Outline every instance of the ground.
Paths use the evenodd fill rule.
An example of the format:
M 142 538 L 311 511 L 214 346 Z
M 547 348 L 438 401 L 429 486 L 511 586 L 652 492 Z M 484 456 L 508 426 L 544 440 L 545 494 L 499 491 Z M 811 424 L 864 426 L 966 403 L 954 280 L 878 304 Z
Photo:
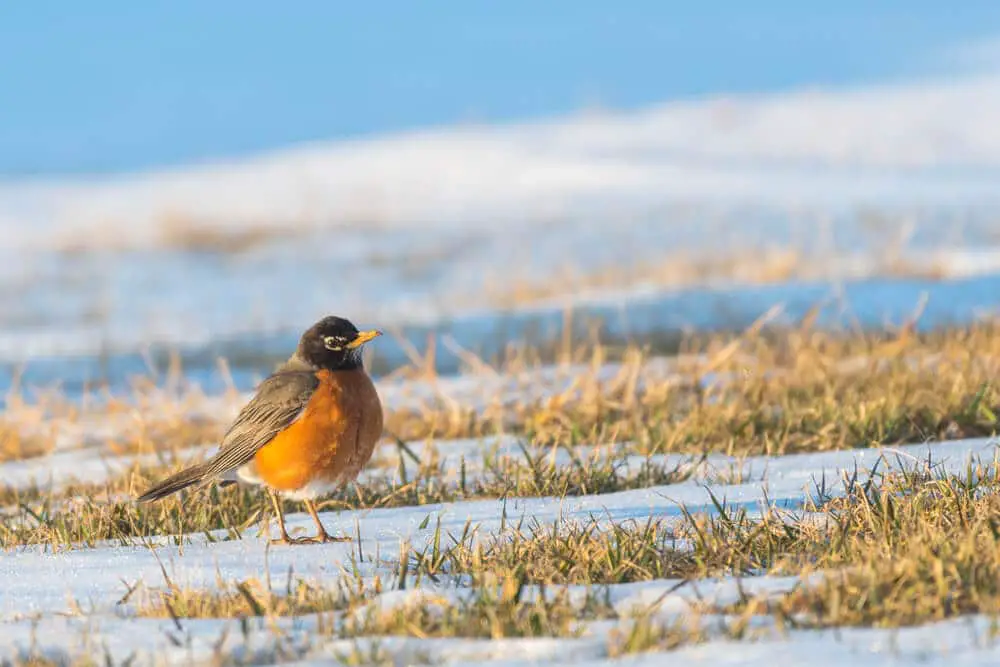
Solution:
M 667 105 L 658 109 L 503 128 L 464 128 L 308 148 L 245 162 L 96 182 L 0 186 L 0 293 L 5 294 L 0 458 L 0 664 L 250 664 L 343 662 L 350 664 L 844 664 L 994 664 L 1000 602 L 997 441 L 1000 329 L 997 325 L 997 78 L 980 75 L 961 81 Z M 290 352 L 299 330 L 330 312 L 387 330 L 367 358 L 386 410 L 386 434 L 360 480 L 322 500 L 321 519 L 350 542 L 290 547 L 268 545 L 276 530 L 266 497 L 253 487 L 212 488 L 139 508 L 132 499 L 157 478 L 210 454 L 259 377 Z M 298 504 L 285 503 L 293 533 L 311 531 L 311 520 Z
M 131 397 L 131 408 L 97 399 L 85 410 L 54 401 L 39 421 L 33 404 L 9 409 L 0 542 L 5 550 L 0 576 L 0 641 L 11 660 L 61 663 L 133 659 L 141 663 L 264 664 L 327 658 L 384 664 L 650 661 L 738 664 L 903 660 L 985 662 L 996 658 L 995 613 L 1000 603 L 1000 533 L 995 523 L 997 396 L 990 383 L 1000 362 L 1000 331 L 987 323 L 925 335 L 834 334 L 810 331 L 805 323 L 796 328 L 691 342 L 690 352 L 668 358 L 581 344 L 563 364 L 511 363 L 451 377 L 386 378 L 378 382 L 387 410 L 388 434 L 358 484 L 324 501 L 321 515 L 330 531 L 354 538 L 348 543 L 287 547 L 268 544 L 276 530 L 263 495 L 250 488 L 226 488 L 137 509 L 131 498 L 154 479 L 190 459 L 212 453 L 210 443 L 246 396 L 171 398 L 155 387 Z M 309 516 L 289 502 L 289 530 L 305 534 L 312 528 Z M 26 451 L 42 427 L 54 451 Z

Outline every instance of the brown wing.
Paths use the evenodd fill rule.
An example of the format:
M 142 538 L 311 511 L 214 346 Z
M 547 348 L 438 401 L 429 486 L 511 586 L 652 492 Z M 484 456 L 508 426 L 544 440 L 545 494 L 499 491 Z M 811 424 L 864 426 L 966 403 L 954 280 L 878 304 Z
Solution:
M 243 408 L 223 438 L 219 452 L 206 464 L 205 477 L 214 477 L 244 465 L 252 459 L 256 452 L 299 417 L 320 383 L 312 370 L 278 371 L 261 383 L 255 395 Z

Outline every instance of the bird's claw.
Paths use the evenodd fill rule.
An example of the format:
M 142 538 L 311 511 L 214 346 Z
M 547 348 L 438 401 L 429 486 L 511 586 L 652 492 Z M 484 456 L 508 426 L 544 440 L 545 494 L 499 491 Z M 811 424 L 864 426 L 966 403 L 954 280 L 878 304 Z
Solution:
M 353 538 L 346 536 L 333 536 L 325 533 L 316 536 L 292 538 L 286 535 L 281 537 L 270 540 L 270 544 L 293 545 L 320 544 L 325 543 L 348 542 L 353 541 Z

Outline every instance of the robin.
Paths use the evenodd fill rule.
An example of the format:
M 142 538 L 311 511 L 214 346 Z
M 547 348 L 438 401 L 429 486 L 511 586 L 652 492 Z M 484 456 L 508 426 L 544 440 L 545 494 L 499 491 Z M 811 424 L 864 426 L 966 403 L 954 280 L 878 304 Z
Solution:
M 220 449 L 210 460 L 178 472 L 146 491 L 138 500 L 144 502 L 158 500 L 193 485 L 199 490 L 217 481 L 224 485 L 238 481 L 265 486 L 275 509 L 282 535 L 275 543 L 318 543 L 351 539 L 328 534 L 317 513 L 314 499 L 356 478 L 371 456 L 383 429 L 382 405 L 373 383 L 364 370 L 361 355 L 363 345 L 381 334 L 380 330 L 360 331 L 347 319 L 329 315 L 304 332 L 293 355 L 258 386 L 255 396 L 244 406 L 222 439 Z M 286 530 L 278 494 L 303 502 L 319 529 L 316 537 L 291 539 Z

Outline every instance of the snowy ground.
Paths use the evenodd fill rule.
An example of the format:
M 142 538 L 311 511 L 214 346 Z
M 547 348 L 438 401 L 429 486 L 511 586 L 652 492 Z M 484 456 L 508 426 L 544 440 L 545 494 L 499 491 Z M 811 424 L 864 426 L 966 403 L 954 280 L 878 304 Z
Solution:
M 220 353 L 239 371 L 261 366 L 260 350 L 285 350 L 292 336 L 321 314 L 336 312 L 423 343 L 428 332 L 452 334 L 463 346 L 494 350 L 531 327 L 551 328 L 568 303 L 590 309 L 616 329 L 647 335 L 651 329 L 741 327 L 779 300 L 800 311 L 826 298 L 869 325 L 910 312 L 924 291 L 932 292 L 926 321 L 967 320 L 992 307 L 1000 258 L 1000 197 L 995 186 L 1000 172 L 1000 77 L 979 73 L 951 80 L 678 102 L 636 112 L 598 114 L 501 127 L 463 127 L 293 149 L 235 163 L 80 181 L 0 184 L 0 292 L 5 304 L 0 321 L 0 359 L 13 366 L 29 360 L 27 378 L 43 385 L 61 378 L 66 388 L 105 378 L 117 381 L 144 368 L 143 352 L 179 348 L 190 372 L 209 376 Z M 391 367 L 405 360 L 401 347 L 389 343 L 381 350 Z M 441 354 L 442 370 L 454 370 L 454 356 Z M 541 293 L 524 297 L 524 284 Z
M 233 415 L 244 396 L 218 397 L 226 377 L 217 371 L 217 356 L 225 356 L 239 391 L 288 353 L 302 327 L 330 311 L 398 335 L 380 338 L 375 359 L 383 373 L 408 362 L 408 344 L 421 350 L 435 336 L 438 371 L 456 371 L 467 350 L 488 354 L 525 340 L 559 339 L 569 305 L 581 333 L 595 316 L 613 337 L 652 340 L 684 329 L 742 328 L 779 303 L 777 319 L 796 320 L 817 303 L 826 303 L 817 324 L 898 325 L 923 304 L 921 326 L 968 322 L 995 312 L 1000 279 L 1000 77 L 979 75 L 958 80 L 676 103 L 639 112 L 601 114 L 506 127 L 463 127 L 331 145 L 308 146 L 238 163 L 82 182 L 0 184 L 0 362 L 0 389 L 56 383 L 74 401 L 88 381 L 106 377 L 118 391 L 129 376 L 151 370 L 162 381 L 164 348 L 181 352 L 184 378 L 209 389 L 189 412 Z M 165 572 L 176 584 L 209 588 L 246 578 L 299 576 L 331 584 L 353 560 L 364 578 L 390 577 L 402 542 L 425 545 L 437 523 L 455 533 L 470 520 L 486 534 L 500 530 L 500 511 L 552 523 L 558 518 L 678 519 L 682 508 L 714 514 L 712 496 L 759 513 L 762 501 L 798 513 L 817 483 L 876 465 L 938 464 L 958 474 L 972 457 L 992 463 L 997 445 L 992 440 L 965 440 L 903 447 L 743 460 L 709 456 L 692 479 L 672 485 L 581 497 L 492 500 L 325 514 L 330 529 L 351 534 L 360 527 L 361 543 L 270 550 L 254 528 L 235 541 L 210 542 L 199 536 L 179 548 L 163 536 L 154 547 L 105 545 L 57 552 L 26 546 L 0 554 L 0 660 L 16 653 L 77 656 L 105 651 L 122 660 L 135 651 L 140 663 L 210 660 L 217 644 L 227 651 L 261 650 L 264 664 L 276 642 L 290 643 L 305 662 L 358 648 L 358 644 L 308 636 L 317 619 L 248 624 L 245 633 L 237 621 L 136 619 L 117 603 L 131 585 L 163 586 Z M 615 664 L 887 664 L 996 664 L 989 619 L 971 617 L 915 629 L 776 632 L 757 642 L 712 641 L 663 654 L 625 658 Z M 136 418 L 125 412 L 37 423 L 56 443 L 50 456 L 0 463 L 0 490 L 106 480 L 134 463 L 103 446 Z M 608 624 L 595 620 L 582 638 L 488 641 L 385 638 L 379 643 L 402 659 L 501 664 L 600 664 L 606 660 Z M 483 373 L 434 381 L 380 377 L 379 392 L 394 409 L 439 398 L 528 401 L 573 385 L 572 368 L 519 377 Z M 695 597 L 729 599 L 739 584 L 729 579 L 684 584 L 668 580 L 610 587 L 616 609 L 658 601 L 662 615 L 683 613 Z M 464 458 L 469 475 L 479 474 L 485 454 L 517 453 L 516 440 L 434 442 L 448 469 Z M 759 591 L 786 591 L 795 578 L 755 577 L 741 584 Z M 593 278 L 632 265 L 646 267 L 608 282 Z M 663 381 L 674 369 L 656 360 L 644 370 Z M 654 269 L 684 259 L 693 263 L 675 274 Z M 523 285 L 549 287 L 530 297 L 517 296 Z M 293 529 L 310 527 L 306 514 L 290 517 Z M 391 591 L 382 602 L 400 603 L 401 594 Z M 582 280 L 559 282 L 566 271 Z
M 825 666 L 851 660 L 859 664 L 993 664 L 999 657 L 991 618 L 971 616 L 918 628 L 779 631 L 770 617 L 760 616 L 755 639 L 731 640 L 723 630 L 724 617 L 704 617 L 710 640 L 671 651 L 609 659 L 609 641 L 626 621 L 584 621 L 580 638 L 483 640 L 387 637 L 340 640 L 315 631 L 323 624 L 316 616 L 250 621 L 245 627 L 236 619 L 173 620 L 132 617 L 132 607 L 119 601 L 131 590 L 163 590 L 168 577 L 174 586 L 208 591 L 246 579 L 284 581 L 290 576 L 331 587 L 339 580 L 392 581 L 403 542 L 419 551 L 431 542 L 439 525 L 444 535 L 458 535 L 469 522 L 483 538 L 499 534 L 523 518 L 545 525 L 593 519 L 616 524 L 653 519 L 680 521 L 683 509 L 698 514 L 718 514 L 716 501 L 759 517 L 769 506 L 784 511 L 789 520 L 809 518 L 808 503 L 821 487 L 825 495 L 836 495 L 843 476 L 857 474 L 862 483 L 876 466 L 880 472 L 931 467 L 939 474 L 963 475 L 972 463 L 996 465 L 1000 442 L 990 438 L 775 457 L 655 457 L 664 464 L 696 466 L 696 474 L 682 482 L 614 493 L 558 498 L 512 498 L 358 511 L 326 512 L 321 516 L 331 532 L 361 535 L 354 543 L 284 548 L 270 546 L 258 527 L 245 531 L 242 539 L 208 542 L 204 536 L 188 536 L 180 547 L 163 536 L 146 545 L 101 545 L 59 550 L 37 546 L 13 548 L 0 557 L 0 656 L 45 656 L 56 661 L 87 655 L 140 664 L 216 664 L 220 656 L 267 665 L 292 657 L 307 664 L 353 654 L 391 656 L 395 664 L 662 664 L 799 665 L 805 660 Z M 52 426 L 57 432 L 57 450 L 50 456 L 0 464 L 3 486 L 25 488 L 41 483 L 57 489 L 73 481 L 100 482 L 131 466 L 132 458 L 111 456 L 99 445 L 128 424 L 130 413 L 97 419 L 81 415 Z M 732 603 L 743 593 L 768 595 L 788 592 L 799 578 L 758 576 L 687 581 L 661 580 L 607 586 L 608 599 L 620 616 L 641 610 L 665 621 L 687 617 L 694 605 Z M 378 383 L 387 405 L 396 409 L 444 394 L 469 405 L 478 400 L 520 400 L 564 393 L 585 367 L 543 368 L 511 377 L 488 375 L 437 379 L 431 387 L 423 380 L 383 380 Z M 481 473 L 485 457 L 519 456 L 521 438 L 508 436 L 412 443 L 418 458 L 435 449 L 442 467 L 454 480 L 461 460 L 470 479 Z M 388 590 L 375 599 L 384 609 L 421 600 L 458 600 L 468 591 L 460 583 L 444 580 L 404 591 Z M 246 396 L 199 400 L 183 408 L 230 415 Z M 644 367 L 645 378 L 662 383 L 674 376 L 677 360 L 654 359 Z M 289 516 L 289 530 L 309 532 L 312 520 L 302 512 Z M 611 364 L 598 370 L 597 378 L 614 379 L 621 369 Z M 567 453 L 557 451 L 556 464 L 571 465 Z M 569 593 L 583 599 L 586 589 L 571 585 Z M 615 447 L 605 444 L 599 449 L 614 457 Z M 153 401 L 144 408 L 163 414 Z M 190 452 L 203 455 L 213 445 Z
M 961 474 L 971 460 L 991 463 L 997 451 L 997 441 L 982 439 L 874 450 L 862 450 L 735 461 L 715 456 L 697 477 L 682 483 L 618 493 L 580 497 L 494 500 L 357 512 L 324 513 L 323 518 L 331 530 L 352 535 L 360 527 L 361 543 L 270 549 L 255 529 L 239 540 L 210 544 L 195 536 L 184 546 L 109 546 L 52 553 L 48 548 L 24 547 L 4 554 L 0 566 L 0 652 L 37 650 L 55 656 L 100 647 L 120 661 L 134 652 L 141 662 L 170 663 L 209 658 L 228 624 L 231 633 L 224 643 L 231 650 L 267 647 L 278 641 L 271 628 L 253 622 L 246 638 L 236 631 L 238 621 L 184 620 L 180 632 L 170 620 L 134 619 L 117 603 L 131 586 L 163 587 L 165 571 L 176 586 L 212 589 L 222 583 L 269 576 L 283 582 L 292 570 L 297 577 L 330 585 L 353 567 L 365 577 L 391 579 L 401 542 L 409 541 L 419 550 L 431 540 L 439 518 L 444 533 L 459 534 L 468 520 L 487 536 L 500 531 L 502 510 L 510 523 L 527 516 L 544 524 L 592 518 L 615 522 L 678 517 L 682 506 L 693 512 L 715 513 L 712 494 L 732 508 L 742 506 L 756 514 L 769 504 L 795 513 L 823 480 L 837 480 L 845 473 L 869 470 L 880 458 L 882 470 L 934 463 L 940 471 Z M 821 665 L 851 657 L 862 664 L 917 660 L 922 664 L 988 664 L 1000 649 L 987 640 L 988 621 L 970 618 L 918 630 L 853 630 L 838 632 L 795 631 L 755 643 L 718 640 L 669 654 L 670 664 L 746 664 L 795 665 L 822 646 Z M 595 623 L 588 634 L 573 640 L 506 640 L 502 642 L 392 639 L 383 644 L 401 658 L 427 655 L 446 662 L 484 661 L 493 664 L 517 664 L 523 660 L 541 660 L 549 664 L 602 660 L 606 655 L 606 625 Z M 795 579 L 762 577 L 742 581 L 712 580 L 683 584 L 673 580 L 610 586 L 610 599 L 619 613 L 656 603 L 663 615 L 682 614 L 692 600 L 727 601 L 737 594 L 737 584 L 750 592 L 787 591 Z M 288 632 L 302 643 L 302 657 L 330 656 L 351 646 L 351 642 L 308 638 L 309 618 L 286 623 Z M 436 443 L 446 459 L 462 454 L 474 462 L 474 449 L 490 449 L 490 443 Z M 740 484 L 713 483 L 719 473 L 731 474 L 734 465 L 743 469 Z M 425 590 L 428 595 L 460 595 L 462 589 L 445 584 Z M 290 530 L 310 529 L 309 517 L 302 514 L 290 516 Z M 397 605 L 414 593 L 383 593 L 383 605 Z M 638 657 L 640 664 L 655 664 L 666 656 Z M 62 470 L 63 481 L 77 476 L 73 469 Z M 5 477 L 21 466 L 0 467 Z M 182 637 L 180 647 L 169 637 Z

